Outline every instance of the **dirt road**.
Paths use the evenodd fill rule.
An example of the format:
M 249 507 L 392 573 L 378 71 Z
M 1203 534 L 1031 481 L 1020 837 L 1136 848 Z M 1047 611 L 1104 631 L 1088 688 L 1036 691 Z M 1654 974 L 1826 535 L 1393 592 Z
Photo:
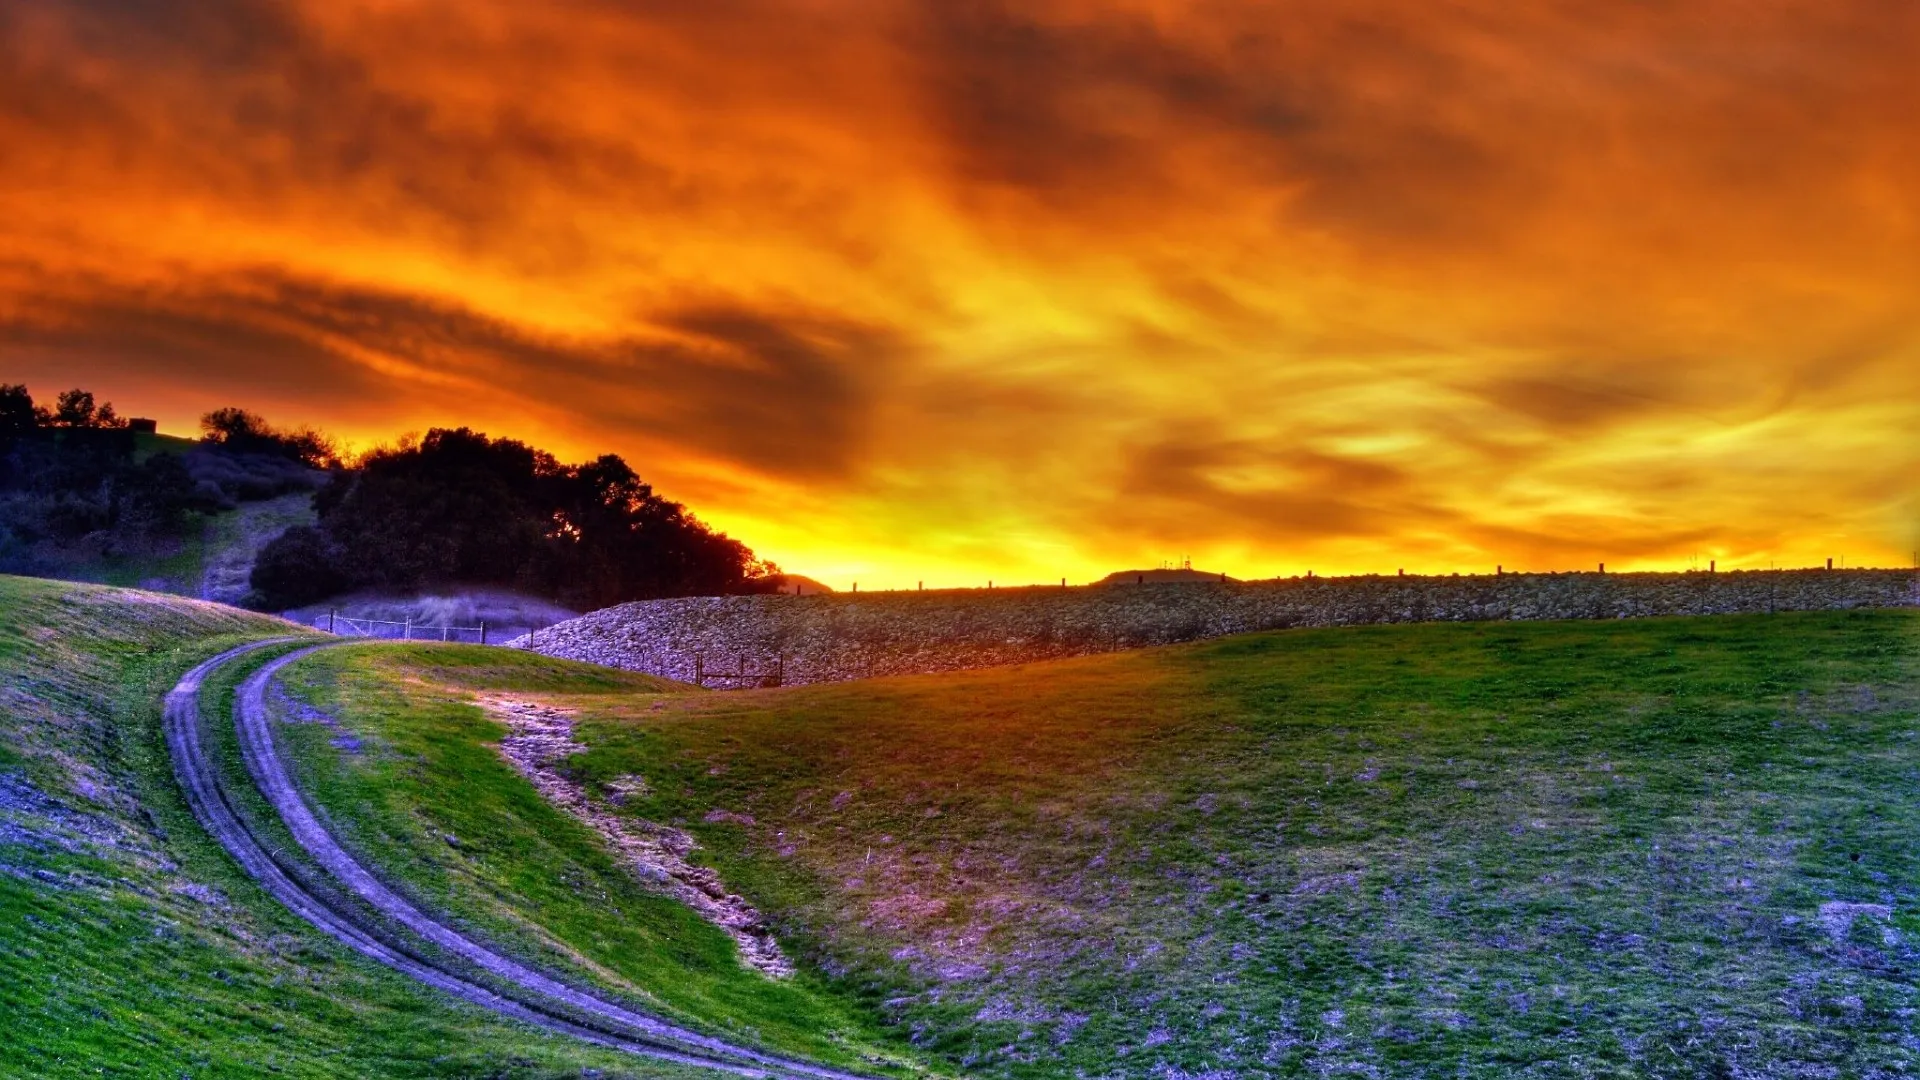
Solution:
M 207 829 L 271 895 L 319 929 L 363 955 L 447 993 L 541 1027 L 642 1056 L 754 1077 L 866 1080 L 854 1074 L 773 1055 L 675 1025 L 521 964 L 454 930 L 397 894 L 357 861 L 327 831 L 298 792 L 272 740 L 265 700 L 266 687 L 278 669 L 326 645 L 297 650 L 261 665 L 242 683 L 235 696 L 234 716 L 242 753 L 252 779 L 304 852 L 328 879 L 314 882 L 312 871 L 275 853 L 234 808 L 202 736 L 201 686 L 211 674 L 259 649 L 296 640 L 282 639 L 248 644 L 221 654 L 188 671 L 165 701 L 165 731 L 175 769 L 195 815 Z

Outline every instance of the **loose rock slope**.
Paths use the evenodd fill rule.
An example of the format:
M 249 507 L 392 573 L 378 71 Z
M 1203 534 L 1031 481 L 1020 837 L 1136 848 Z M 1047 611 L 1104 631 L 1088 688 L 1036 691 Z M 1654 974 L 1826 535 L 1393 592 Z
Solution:
M 1749 572 L 1506 574 L 1496 576 L 1295 578 L 1254 582 L 701 598 L 638 602 L 604 609 L 508 642 L 540 653 L 730 688 L 781 682 L 788 685 L 991 666 L 1193 640 L 1266 629 L 1428 621 L 1614 618 L 1920 605 L 1920 577 L 1908 570 L 1798 570 Z

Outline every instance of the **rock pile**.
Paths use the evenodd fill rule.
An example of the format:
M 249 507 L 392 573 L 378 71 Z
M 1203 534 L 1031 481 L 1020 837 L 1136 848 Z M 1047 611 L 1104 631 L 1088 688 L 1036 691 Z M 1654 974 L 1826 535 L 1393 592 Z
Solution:
M 678 599 L 632 603 L 594 612 L 508 643 L 548 654 L 728 688 L 767 684 L 776 670 L 787 685 L 990 666 L 1201 639 L 1265 629 L 1427 621 L 1602 619 L 1671 615 L 1920 606 L 1920 577 L 1902 569 L 1598 574 L 1594 573 L 1296 578 L 1251 582 L 1007 589 Z

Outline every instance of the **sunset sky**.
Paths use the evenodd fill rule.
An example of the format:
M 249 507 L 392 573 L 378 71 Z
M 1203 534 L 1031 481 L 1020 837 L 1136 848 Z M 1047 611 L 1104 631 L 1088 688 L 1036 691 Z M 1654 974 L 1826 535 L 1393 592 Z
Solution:
M 1078 580 L 1178 556 L 1234 575 L 1703 565 L 1910 564 L 1920 533 L 1920 8 L 1907 0 L 1548 3 L 1316 0 L 1271 3 L 540 2 L 16 3 L 0 6 L 0 382 L 25 382 L 42 398 L 76 383 L 184 434 L 207 409 L 234 403 L 365 444 L 436 425 L 465 424 L 579 458 L 609 450 L 764 556 L 840 588 Z

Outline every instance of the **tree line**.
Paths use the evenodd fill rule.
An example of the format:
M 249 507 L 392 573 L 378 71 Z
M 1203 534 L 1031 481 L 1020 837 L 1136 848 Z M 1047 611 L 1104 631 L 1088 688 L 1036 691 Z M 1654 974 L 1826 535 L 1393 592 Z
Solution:
M 328 436 L 310 428 L 282 429 L 244 408 L 220 408 L 202 417 L 200 439 L 181 453 L 142 442 L 113 407 L 80 388 L 61 393 L 50 407 L 36 404 L 25 386 L 0 384 L 0 571 L 57 574 L 63 557 L 145 551 L 181 541 L 211 515 L 249 501 L 311 490 L 318 523 L 292 528 L 265 546 L 253 570 L 251 605 L 277 611 L 360 589 L 403 593 L 466 585 L 502 586 L 578 607 L 598 607 L 635 599 L 774 591 L 782 582 L 777 569 L 739 542 L 705 525 L 682 504 L 662 497 L 617 455 L 571 465 L 522 442 L 459 428 L 441 429 L 348 459 Z
M 781 584 L 776 567 L 757 558 L 745 545 L 704 525 L 684 505 L 660 496 L 618 455 L 570 465 L 524 443 L 459 428 L 430 430 L 424 437 L 370 452 L 316 496 L 318 526 L 292 528 L 265 549 L 254 570 L 253 584 L 266 607 L 292 607 L 351 590 L 411 591 L 453 585 L 499 585 L 584 609 L 639 599 L 772 591 Z
M 203 419 L 203 438 L 180 453 L 181 440 L 143 439 L 113 407 L 78 387 L 59 394 L 52 406 L 36 403 L 26 386 L 0 383 L 0 571 L 59 575 L 112 556 L 156 554 L 179 546 L 207 517 L 245 502 L 300 491 L 311 492 L 326 482 L 325 468 L 339 465 L 330 441 L 310 429 L 279 431 L 245 410 L 221 409 Z

